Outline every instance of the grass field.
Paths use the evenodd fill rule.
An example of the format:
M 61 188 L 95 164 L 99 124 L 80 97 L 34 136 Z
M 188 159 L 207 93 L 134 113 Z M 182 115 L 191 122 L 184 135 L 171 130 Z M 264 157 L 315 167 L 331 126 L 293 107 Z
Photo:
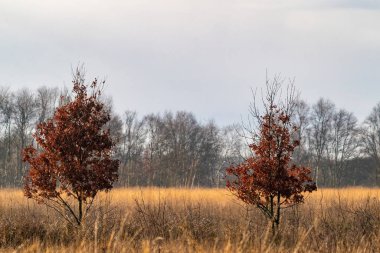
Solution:
M 307 196 L 305 204 L 284 210 L 283 221 L 276 236 L 272 236 L 270 225 L 263 215 L 254 208 L 248 208 L 234 198 L 228 191 L 221 189 L 194 189 L 133 188 L 129 189 L 115 189 L 109 194 L 102 194 L 98 198 L 91 215 L 80 230 L 71 227 L 61 219 L 51 210 L 23 197 L 22 191 L 7 189 L 0 190 L 0 252 L 7 252 L 217 252 L 380 252 L 380 189 L 356 188 L 332 189 L 321 189 Z

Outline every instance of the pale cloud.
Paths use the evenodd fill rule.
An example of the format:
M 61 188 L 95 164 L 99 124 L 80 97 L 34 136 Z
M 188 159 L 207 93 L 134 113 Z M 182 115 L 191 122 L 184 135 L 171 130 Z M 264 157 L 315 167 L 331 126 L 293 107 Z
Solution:
M 380 91 L 380 33 L 378 27 L 380 20 L 379 1 L 341 1 L 223 0 L 137 0 L 103 1 L 1 0 L 0 5 L 0 73 L 2 77 L 0 85 L 9 85 L 15 88 L 26 86 L 33 88 L 43 84 L 53 86 L 70 85 L 70 67 L 82 61 L 86 64 L 89 78 L 93 76 L 107 77 L 108 84 L 107 91 L 114 99 L 116 109 L 120 112 L 127 109 L 136 110 L 142 114 L 167 110 L 192 110 L 202 119 L 214 118 L 218 123 L 225 124 L 240 120 L 241 115 L 245 115 L 251 98 L 250 87 L 261 87 L 264 82 L 266 68 L 271 74 L 280 72 L 285 76 L 296 77 L 296 84 L 305 99 L 312 103 L 322 96 L 327 97 L 336 102 L 338 107 L 344 107 L 354 112 L 361 120 L 380 99 L 377 95 Z

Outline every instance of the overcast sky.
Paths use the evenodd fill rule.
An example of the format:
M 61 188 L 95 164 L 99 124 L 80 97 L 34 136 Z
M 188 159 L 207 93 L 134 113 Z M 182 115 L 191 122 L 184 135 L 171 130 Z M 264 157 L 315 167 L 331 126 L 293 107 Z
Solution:
M 162 112 L 166 110 L 185 110 L 194 112 L 200 120 L 214 119 L 220 126 L 240 121 L 241 116 L 245 117 L 251 98 L 250 88 L 263 87 L 266 70 L 270 76 L 279 72 L 284 77 L 296 78 L 296 86 L 301 92 L 302 98 L 312 104 L 320 97 L 330 98 L 339 107 L 353 112 L 361 121 L 367 116 L 374 105 L 380 101 L 380 1 L 376 0 L 298 0 L 127 0 L 64 0 L 0 0 L 0 86 L 9 86 L 15 90 L 22 87 L 33 89 L 42 85 L 63 87 L 71 85 L 71 67 L 83 62 L 87 70 L 87 78 L 99 77 L 107 80 L 106 93 L 113 98 L 116 111 L 135 110 L 141 115 L 152 112 Z

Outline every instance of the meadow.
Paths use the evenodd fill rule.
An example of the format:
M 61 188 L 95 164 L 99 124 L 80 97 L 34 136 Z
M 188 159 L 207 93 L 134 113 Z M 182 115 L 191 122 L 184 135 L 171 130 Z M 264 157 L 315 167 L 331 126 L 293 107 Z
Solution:
M 0 189 L 0 252 L 213 252 L 380 252 L 380 189 L 361 188 L 321 189 L 307 196 L 304 204 L 284 210 L 283 220 L 276 234 L 273 236 L 269 222 L 257 209 L 246 206 L 224 189 L 136 188 L 113 189 L 110 193 L 99 195 L 90 215 L 81 229 L 75 229 L 64 221 L 52 210 L 24 197 L 21 190 L 11 189 Z

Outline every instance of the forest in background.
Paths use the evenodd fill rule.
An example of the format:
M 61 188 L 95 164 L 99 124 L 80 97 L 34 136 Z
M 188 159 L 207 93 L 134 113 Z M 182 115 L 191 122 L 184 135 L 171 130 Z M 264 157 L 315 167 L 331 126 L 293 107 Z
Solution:
M 225 187 L 225 170 L 230 164 L 242 161 L 250 152 L 247 146 L 250 141 L 247 135 L 247 125 L 234 123 L 228 126 L 219 126 L 213 121 L 205 122 L 199 121 L 193 113 L 182 111 L 156 114 L 140 115 L 136 112 L 127 110 L 120 116 L 112 110 L 112 98 L 103 98 L 112 115 L 108 126 L 113 137 L 117 142 L 115 156 L 121 161 L 117 186 L 208 187 Z M 301 146 L 296 150 L 295 162 L 312 167 L 314 178 L 319 186 L 332 187 L 355 186 L 380 186 L 380 104 L 375 106 L 364 122 L 359 122 L 352 112 L 337 108 L 332 101 L 322 98 L 313 105 L 299 99 L 294 108 L 293 118 L 299 127 L 296 138 L 301 140 Z M 22 185 L 23 177 L 27 167 L 22 161 L 21 151 L 27 146 L 33 144 L 32 134 L 36 125 L 52 116 L 56 107 L 70 100 L 71 93 L 68 89 L 50 88 L 42 86 L 36 90 L 22 89 L 14 91 L 5 87 L 0 87 L 0 187 L 18 187 Z

